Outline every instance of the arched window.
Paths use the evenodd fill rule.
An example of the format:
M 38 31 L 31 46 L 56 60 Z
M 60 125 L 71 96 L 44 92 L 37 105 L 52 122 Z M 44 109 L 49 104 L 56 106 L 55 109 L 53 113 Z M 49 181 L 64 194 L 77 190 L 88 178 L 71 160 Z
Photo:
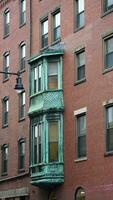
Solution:
M 77 188 L 77 189 L 75 193 L 75 200 L 86 200 L 86 195 L 84 189 L 81 187 Z

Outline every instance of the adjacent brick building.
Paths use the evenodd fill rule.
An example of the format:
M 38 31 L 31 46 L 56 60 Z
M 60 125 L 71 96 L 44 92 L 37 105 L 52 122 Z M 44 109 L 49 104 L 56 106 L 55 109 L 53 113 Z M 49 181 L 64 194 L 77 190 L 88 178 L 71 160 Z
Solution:
M 15 77 L 0 77 L 1 81 L 1 101 L 0 108 L 2 112 L 1 119 L 1 130 L 0 139 L 1 151 L 0 155 L 1 163 L 0 196 L 1 199 L 15 199 L 63 200 L 73 199 L 78 200 L 112 200 L 113 196 L 113 175 L 112 171 L 113 151 L 113 98 L 112 91 L 113 69 L 113 28 L 112 24 L 113 16 L 113 1 L 107 0 L 94 1 L 86 0 L 40 0 L 16 1 L 11 0 L 9 1 L 0 1 L 0 25 L 1 29 L 0 38 L 0 62 L 1 70 L 20 71 L 25 90 L 18 96 L 12 88 L 15 83 Z M 3 28 L 6 23 L 6 31 L 5 36 Z

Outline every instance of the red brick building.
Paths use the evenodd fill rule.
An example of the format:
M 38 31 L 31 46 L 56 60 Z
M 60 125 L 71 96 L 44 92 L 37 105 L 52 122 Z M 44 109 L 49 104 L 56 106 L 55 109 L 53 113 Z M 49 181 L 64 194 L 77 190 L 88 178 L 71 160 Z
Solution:
M 113 196 L 113 175 L 112 171 L 113 151 L 113 98 L 112 91 L 113 69 L 113 29 L 112 25 L 113 13 L 113 1 L 107 0 L 96 1 L 84 0 L 54 0 L 26 1 L 26 7 L 23 1 L 9 1 L 1 1 L 0 20 L 0 27 L 2 27 L 0 35 L 0 63 L 1 69 L 17 72 L 21 66 L 20 70 L 23 83 L 25 90 L 18 96 L 12 88 L 15 83 L 15 77 L 0 77 L 1 81 L 1 101 L 0 108 L 2 112 L 1 119 L 1 130 L 0 138 L 1 152 L 0 156 L 1 162 L 0 199 L 17 199 L 22 200 L 28 198 L 34 200 L 38 199 L 43 200 L 66 200 L 70 199 L 77 200 L 112 200 Z M 3 16 L 10 28 L 10 32 L 5 35 L 3 28 L 5 23 Z M 23 23 L 19 25 L 19 21 L 23 20 Z M 18 13 L 22 10 L 21 17 Z M 12 12 L 9 19 L 9 11 Z M 30 175 L 29 172 L 29 164 L 30 166 Z M 30 78 L 28 80 L 28 73 Z

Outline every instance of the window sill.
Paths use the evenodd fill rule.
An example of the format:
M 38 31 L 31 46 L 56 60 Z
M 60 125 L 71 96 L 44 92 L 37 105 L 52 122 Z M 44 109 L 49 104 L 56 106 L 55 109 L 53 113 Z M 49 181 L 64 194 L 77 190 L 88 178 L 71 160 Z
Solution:
M 8 78 L 6 79 L 4 79 L 3 82 L 4 83 L 8 81 L 10 79 Z
M 18 173 L 20 174 L 21 173 L 25 173 L 25 169 L 24 168 L 22 169 L 18 169 Z
M 101 16 L 101 18 L 102 18 L 109 14 L 113 12 L 113 8 L 109 10 L 104 12 Z
M 25 117 L 21 118 L 17 121 L 20 122 L 21 122 L 25 120 Z
M 26 22 L 22 23 L 20 23 L 19 28 L 21 28 L 26 25 Z
M 106 157 L 113 156 L 113 151 L 109 151 L 111 152 L 106 152 L 104 153 L 104 157 Z
M 3 36 L 3 39 L 7 39 L 5 38 L 9 37 L 9 32 L 8 34 Z
M 87 161 L 88 160 L 87 157 L 82 157 L 84 158 L 79 158 L 73 161 L 76 163 L 79 162 Z
M 8 124 L 4 124 L 3 126 L 2 124 L 2 128 L 7 128 L 8 126 Z
M 74 85 L 75 86 L 83 83 L 86 82 L 86 78 L 85 78 L 83 79 L 82 79 L 78 81 L 75 82 Z
M 43 51 L 48 49 L 49 46 L 46 46 L 42 48 L 41 47 L 40 52 L 44 52 Z
M 2 173 L 1 176 L 7 176 L 8 175 L 6 171 L 5 173 Z
M 85 25 L 80 27 L 79 27 L 75 29 L 74 33 L 78 32 L 79 31 L 85 27 Z
M 52 42 L 52 46 L 56 45 L 56 44 L 61 42 L 61 38 L 58 39 Z
M 103 74 L 105 74 L 111 71 L 113 71 L 113 66 L 107 69 L 104 69 L 103 72 Z
M 26 71 L 25 68 L 25 66 L 23 69 L 19 69 L 19 71 L 21 74 L 25 72 Z

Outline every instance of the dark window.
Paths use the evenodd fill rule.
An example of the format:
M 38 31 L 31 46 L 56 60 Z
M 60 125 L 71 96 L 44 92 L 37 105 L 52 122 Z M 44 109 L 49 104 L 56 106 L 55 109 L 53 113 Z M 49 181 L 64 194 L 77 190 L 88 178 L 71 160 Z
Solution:
M 24 139 L 20 139 L 18 143 L 18 160 L 19 164 L 18 162 L 19 171 L 20 170 L 24 169 L 25 159 L 25 140 Z
M 58 62 L 48 62 L 48 89 L 57 89 L 58 87 Z
M 55 41 L 59 39 L 61 34 L 60 32 L 61 32 L 60 28 L 61 30 L 60 23 L 60 12 L 59 12 L 53 15 L 53 24 L 54 22 L 53 26 L 54 24 L 53 33 L 53 40 Z
M 79 81 L 85 79 L 85 51 L 80 51 L 82 52 L 76 53 L 77 63 L 77 64 L 76 75 L 77 73 L 76 77 L 77 81 Z
M 109 10 L 113 9 L 113 0 L 104 0 L 104 12 L 108 11 Z
M 105 68 L 108 69 L 112 67 L 113 67 L 113 37 L 110 38 L 106 39 L 105 40 Z
M 84 189 L 80 187 L 80 188 L 77 189 L 75 195 L 75 200 L 85 200 L 86 199 L 86 195 Z
M 20 46 L 20 70 L 22 70 L 26 67 L 25 66 L 26 52 L 26 46 L 23 42 Z
M 48 46 L 48 20 L 46 20 L 41 23 L 42 28 L 42 32 L 41 43 L 41 47 L 43 48 L 47 46 Z
M 42 65 L 40 63 L 38 66 L 34 68 L 34 93 L 40 92 L 42 89 L 42 71 L 41 73 L 42 69 Z
M 106 108 L 106 150 L 107 152 L 112 151 L 113 151 L 113 106 L 109 106 L 111 107 Z
M 26 0 L 21 0 L 20 3 L 20 25 L 24 24 L 26 21 Z
M 40 123 L 34 126 L 34 164 L 41 163 L 42 159 L 42 148 L 41 145 L 42 147 L 41 140 L 42 134 L 41 136 L 42 132 L 42 124 Z
M 4 36 L 6 36 L 10 33 L 9 32 L 10 18 L 10 11 L 8 10 L 7 9 L 4 13 Z
M 19 115 L 20 119 L 24 118 L 25 116 L 25 92 L 23 92 L 19 94 L 19 105 L 20 103 Z
M 2 148 L 2 173 L 3 175 L 7 174 L 8 168 L 8 145 L 3 145 Z
M 5 53 L 4 55 L 4 59 L 3 64 L 4 62 L 3 71 L 7 73 L 8 71 L 9 73 L 9 53 Z M 10 74 L 3 74 L 3 80 L 4 80 L 8 79 L 9 75 Z
M 87 157 L 86 156 L 86 114 L 81 114 L 83 115 L 77 116 L 77 158 Z
M 77 16 L 76 20 L 77 28 L 80 28 L 84 26 L 84 0 L 76 0 L 76 6 L 77 10 L 76 8 L 77 12 L 77 15 L 76 18 Z
M 49 154 L 49 162 L 59 161 L 58 160 L 58 121 L 48 121 L 48 140 L 49 144 L 48 142 Z
M 3 126 L 8 125 L 8 120 L 9 106 L 9 100 L 6 96 L 3 100 Z

